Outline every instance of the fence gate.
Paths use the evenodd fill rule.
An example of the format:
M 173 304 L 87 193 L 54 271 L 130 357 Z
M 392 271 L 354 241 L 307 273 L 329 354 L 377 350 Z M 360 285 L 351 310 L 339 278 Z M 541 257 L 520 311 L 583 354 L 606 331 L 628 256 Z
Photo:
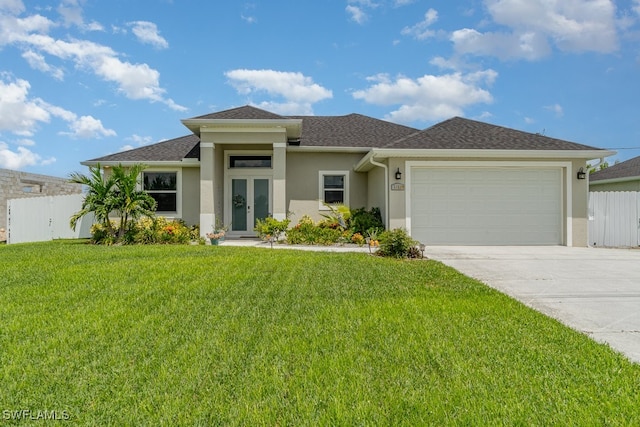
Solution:
M 84 196 L 80 194 L 72 194 L 74 195 L 48 196 L 8 200 L 7 211 L 7 244 L 29 242 L 46 241 L 57 239 L 90 238 L 90 228 L 93 223 L 93 216 L 89 215 L 82 218 L 73 232 L 69 225 L 69 220 L 72 215 L 80 210 Z
M 589 219 L 588 223 L 589 245 L 593 246 L 614 247 L 636 247 L 640 245 L 640 192 L 614 192 L 589 192 Z

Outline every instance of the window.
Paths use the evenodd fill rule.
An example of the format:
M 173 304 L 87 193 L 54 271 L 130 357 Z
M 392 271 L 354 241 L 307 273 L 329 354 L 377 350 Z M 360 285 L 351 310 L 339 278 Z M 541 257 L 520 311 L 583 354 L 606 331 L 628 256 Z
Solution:
M 157 201 L 157 212 L 177 212 L 177 172 L 143 172 L 143 189 Z
M 349 175 L 348 171 L 320 171 L 320 193 L 321 209 L 326 209 L 325 204 L 348 204 L 348 179 Z
M 229 158 L 229 168 L 272 168 L 272 157 L 267 155 L 230 155 Z

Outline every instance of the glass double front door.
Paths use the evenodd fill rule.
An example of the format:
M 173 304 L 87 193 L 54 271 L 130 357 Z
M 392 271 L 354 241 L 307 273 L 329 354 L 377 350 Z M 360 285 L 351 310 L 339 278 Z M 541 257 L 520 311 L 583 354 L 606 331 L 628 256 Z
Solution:
M 271 179 L 262 177 L 240 177 L 231 179 L 231 227 L 230 231 L 237 235 L 250 234 L 254 234 L 255 222 L 259 219 L 263 219 L 269 216 L 271 211 L 270 190 Z

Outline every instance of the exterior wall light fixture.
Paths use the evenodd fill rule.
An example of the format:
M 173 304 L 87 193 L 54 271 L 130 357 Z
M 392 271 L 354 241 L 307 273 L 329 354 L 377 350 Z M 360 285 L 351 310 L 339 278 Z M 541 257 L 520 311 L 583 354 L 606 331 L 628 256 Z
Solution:
M 397 170 L 395 173 L 395 179 L 397 180 L 401 180 L 402 176 L 402 174 L 399 169 L 398 167 Z

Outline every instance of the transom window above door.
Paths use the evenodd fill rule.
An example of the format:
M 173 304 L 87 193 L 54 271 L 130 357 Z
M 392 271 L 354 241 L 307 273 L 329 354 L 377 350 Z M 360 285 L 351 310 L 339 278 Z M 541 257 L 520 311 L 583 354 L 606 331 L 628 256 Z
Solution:
M 233 169 L 238 168 L 272 168 L 272 156 L 268 155 L 229 155 L 229 168 Z

